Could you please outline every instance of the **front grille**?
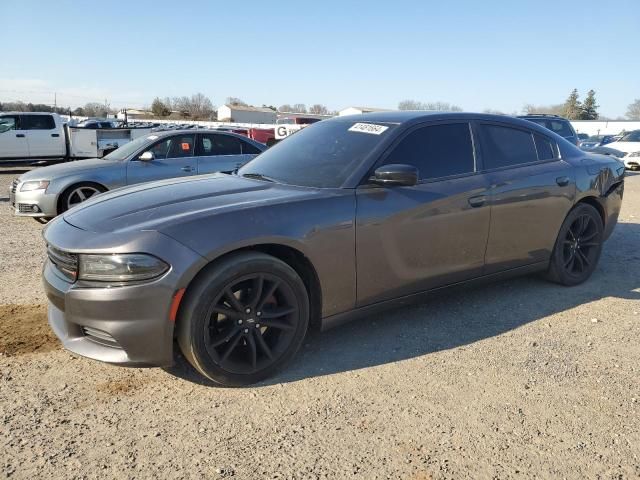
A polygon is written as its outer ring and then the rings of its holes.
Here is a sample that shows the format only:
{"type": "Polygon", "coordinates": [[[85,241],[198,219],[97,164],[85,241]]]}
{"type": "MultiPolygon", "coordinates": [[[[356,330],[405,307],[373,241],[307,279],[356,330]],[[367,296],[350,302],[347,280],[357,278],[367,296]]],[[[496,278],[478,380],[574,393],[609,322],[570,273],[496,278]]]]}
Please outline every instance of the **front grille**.
{"type": "Polygon", "coordinates": [[[87,338],[92,341],[99,344],[106,346],[117,348],[121,348],[116,340],[109,334],[101,330],[97,329],[91,327],[83,326],[82,331],[87,338]]]}
{"type": "Polygon", "coordinates": [[[10,192],[14,194],[16,193],[17,187],[19,183],[19,181],[17,177],[12,183],[11,185],[10,192]]]}
{"type": "Polygon", "coordinates": [[[75,281],[77,277],[78,267],[78,260],[76,254],[65,252],[48,245],[47,248],[47,254],[49,259],[57,268],[63,276],[71,281],[75,281]]]}

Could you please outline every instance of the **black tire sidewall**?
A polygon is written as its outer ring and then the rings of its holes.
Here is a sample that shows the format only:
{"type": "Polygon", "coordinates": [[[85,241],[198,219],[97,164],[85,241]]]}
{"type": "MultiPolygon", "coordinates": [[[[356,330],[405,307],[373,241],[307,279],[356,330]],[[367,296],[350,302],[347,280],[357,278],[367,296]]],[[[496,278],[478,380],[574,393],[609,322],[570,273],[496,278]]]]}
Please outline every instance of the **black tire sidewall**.
{"type": "Polygon", "coordinates": [[[88,182],[82,182],[74,184],[67,188],[59,198],[58,207],[58,214],[64,213],[68,210],[67,206],[69,197],[73,191],[80,187],[85,187],[83,186],[91,187],[97,189],[101,193],[108,191],[100,185],[94,183],[88,182]]]}
{"type": "Polygon", "coordinates": [[[307,332],[309,321],[309,305],[308,294],[303,282],[293,268],[277,258],[256,252],[233,255],[217,264],[206,268],[188,288],[177,318],[178,342],[183,354],[192,365],[203,375],[216,383],[226,386],[246,386],[260,381],[273,375],[289,362],[299,349],[307,332]],[[252,374],[239,374],[228,372],[216,364],[207,352],[204,341],[204,325],[212,301],[227,284],[236,278],[259,272],[276,275],[289,286],[294,293],[298,303],[299,319],[294,336],[287,350],[272,365],[252,374]]]}
{"type": "Polygon", "coordinates": [[[552,255],[549,272],[551,279],[564,285],[571,286],[580,284],[590,278],[593,272],[597,267],[602,250],[604,228],[602,219],[599,213],[593,206],[586,204],[580,204],[569,212],[560,229],[552,255]],[[589,214],[595,221],[599,231],[596,238],[599,244],[596,257],[585,272],[580,276],[571,275],[564,269],[563,247],[563,243],[568,230],[578,216],[589,214]]]}

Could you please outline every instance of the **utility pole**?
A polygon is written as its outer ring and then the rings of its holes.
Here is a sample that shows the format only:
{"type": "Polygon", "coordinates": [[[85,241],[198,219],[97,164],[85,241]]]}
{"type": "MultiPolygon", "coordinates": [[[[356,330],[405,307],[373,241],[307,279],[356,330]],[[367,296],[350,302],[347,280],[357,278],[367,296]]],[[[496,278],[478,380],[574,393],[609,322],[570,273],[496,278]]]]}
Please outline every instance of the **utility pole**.
{"type": "Polygon", "coordinates": [[[54,112],[56,111],[57,107],[57,92],[54,92],[54,112]]]}

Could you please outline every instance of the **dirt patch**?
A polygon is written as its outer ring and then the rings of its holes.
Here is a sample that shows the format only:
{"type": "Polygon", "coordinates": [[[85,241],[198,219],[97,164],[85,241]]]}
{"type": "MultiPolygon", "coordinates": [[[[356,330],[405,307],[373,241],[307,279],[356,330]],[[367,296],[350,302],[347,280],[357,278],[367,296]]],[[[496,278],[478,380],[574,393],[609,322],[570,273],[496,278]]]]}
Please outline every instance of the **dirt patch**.
{"type": "Polygon", "coordinates": [[[43,353],[60,348],[60,344],[48,325],[46,305],[0,305],[0,351],[3,355],[14,356],[32,353],[43,353]]]}
{"type": "Polygon", "coordinates": [[[100,393],[111,396],[131,395],[144,386],[148,381],[143,378],[130,377],[112,380],[96,385],[96,390],[100,393]]]}

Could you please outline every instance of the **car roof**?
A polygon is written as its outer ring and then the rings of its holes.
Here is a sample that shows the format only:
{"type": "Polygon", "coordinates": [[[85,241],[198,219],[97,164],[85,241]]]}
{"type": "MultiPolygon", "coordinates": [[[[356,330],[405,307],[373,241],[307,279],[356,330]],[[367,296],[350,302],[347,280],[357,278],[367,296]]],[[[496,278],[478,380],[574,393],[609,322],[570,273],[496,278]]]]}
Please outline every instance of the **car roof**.
{"type": "Polygon", "coordinates": [[[384,111],[335,117],[331,119],[325,120],[323,122],[347,121],[348,122],[376,122],[398,124],[407,124],[420,123],[426,121],[453,120],[465,120],[496,121],[494,122],[508,123],[531,129],[534,129],[533,125],[542,131],[547,131],[544,128],[525,119],[506,115],[465,112],[418,111],[384,111]]]}

